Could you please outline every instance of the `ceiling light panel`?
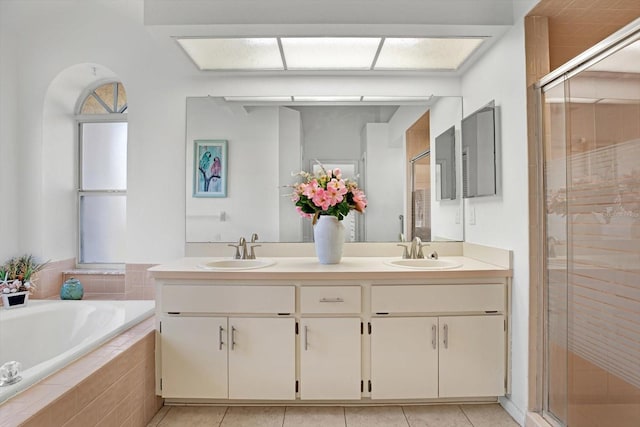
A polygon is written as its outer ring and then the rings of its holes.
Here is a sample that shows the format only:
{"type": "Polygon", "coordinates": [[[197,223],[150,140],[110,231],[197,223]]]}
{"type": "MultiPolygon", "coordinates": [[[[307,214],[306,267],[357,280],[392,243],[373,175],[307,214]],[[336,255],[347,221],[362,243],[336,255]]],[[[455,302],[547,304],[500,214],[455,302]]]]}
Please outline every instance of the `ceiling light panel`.
{"type": "Polygon", "coordinates": [[[482,42],[483,38],[386,38],[384,42],[374,68],[376,70],[456,70],[482,42]]]}
{"type": "Polygon", "coordinates": [[[292,102],[292,96],[228,96],[224,97],[225,101],[236,102],[292,102]]]}
{"type": "Polygon", "coordinates": [[[363,96],[362,102],[426,102],[430,100],[432,96],[363,96]]]}
{"type": "Polygon", "coordinates": [[[276,38],[184,38],[176,40],[201,70],[283,70],[284,67],[276,38]]]}
{"type": "Polygon", "coordinates": [[[381,38],[339,37],[335,38],[327,37],[289,37],[281,39],[282,46],[288,70],[369,70],[372,65],[380,43],[381,38]]]}
{"type": "Polygon", "coordinates": [[[293,98],[295,102],[359,102],[362,96],[294,96],[293,98]]]}

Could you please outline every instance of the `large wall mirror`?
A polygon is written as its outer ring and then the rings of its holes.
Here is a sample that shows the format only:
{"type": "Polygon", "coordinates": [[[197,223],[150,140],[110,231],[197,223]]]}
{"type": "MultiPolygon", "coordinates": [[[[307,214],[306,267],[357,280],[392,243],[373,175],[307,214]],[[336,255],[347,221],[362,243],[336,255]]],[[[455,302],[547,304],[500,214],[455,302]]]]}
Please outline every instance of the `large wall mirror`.
{"type": "MultiPolygon", "coordinates": [[[[388,104],[355,103],[335,105],[310,105],[253,103],[230,101],[217,97],[189,97],[186,102],[186,242],[191,243],[237,241],[239,237],[258,233],[262,242],[301,242],[313,240],[310,221],[299,216],[290,197],[291,190],[288,186],[295,182],[295,173],[301,170],[311,171],[317,161],[332,167],[338,166],[356,179],[367,195],[369,205],[364,215],[352,213],[345,224],[349,241],[388,242],[412,239],[418,222],[420,229],[428,228],[430,240],[463,241],[462,199],[459,194],[438,200],[436,188],[436,137],[453,127],[455,162],[460,162],[460,122],[462,118],[462,99],[458,97],[438,97],[422,103],[388,104]],[[226,194],[208,198],[194,190],[201,161],[202,141],[226,141],[226,160],[216,169],[226,182],[226,194]],[[412,180],[412,159],[418,151],[423,156],[425,151],[431,159],[420,169],[426,188],[415,189],[412,180]],[[419,121],[426,122],[426,126],[416,127],[419,121]]],[[[455,188],[460,188],[462,176],[458,173],[455,177],[455,188]]],[[[449,145],[447,156],[452,155],[449,145]]]]}

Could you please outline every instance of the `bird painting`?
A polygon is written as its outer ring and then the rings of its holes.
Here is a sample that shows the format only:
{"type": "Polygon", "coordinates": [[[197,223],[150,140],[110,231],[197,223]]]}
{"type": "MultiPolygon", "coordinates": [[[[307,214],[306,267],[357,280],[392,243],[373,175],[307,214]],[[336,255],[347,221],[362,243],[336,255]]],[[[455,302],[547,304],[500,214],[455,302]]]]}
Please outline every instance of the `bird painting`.
{"type": "Polygon", "coordinates": [[[209,140],[207,144],[198,143],[196,153],[197,181],[195,182],[196,193],[208,193],[212,195],[218,196],[218,193],[224,192],[224,177],[223,162],[226,145],[218,145],[212,144],[209,140]]]}

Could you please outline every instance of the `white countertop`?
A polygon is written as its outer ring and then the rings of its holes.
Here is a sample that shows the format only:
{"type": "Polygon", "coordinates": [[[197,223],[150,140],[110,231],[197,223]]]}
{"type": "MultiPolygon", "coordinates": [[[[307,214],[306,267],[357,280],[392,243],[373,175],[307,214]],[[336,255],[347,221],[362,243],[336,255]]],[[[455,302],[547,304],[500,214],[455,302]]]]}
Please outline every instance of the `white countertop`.
{"type": "Polygon", "coordinates": [[[400,257],[343,257],[339,264],[324,265],[319,263],[316,257],[272,257],[268,259],[276,262],[272,266],[243,270],[207,270],[198,266],[211,261],[231,258],[203,257],[189,257],[152,267],[148,270],[155,279],[189,279],[232,280],[236,279],[249,280],[309,280],[332,279],[390,280],[397,279],[443,279],[505,277],[512,277],[512,270],[480,261],[476,259],[462,256],[449,256],[440,258],[463,264],[458,268],[438,270],[419,270],[393,266],[385,263],[400,257]]]}

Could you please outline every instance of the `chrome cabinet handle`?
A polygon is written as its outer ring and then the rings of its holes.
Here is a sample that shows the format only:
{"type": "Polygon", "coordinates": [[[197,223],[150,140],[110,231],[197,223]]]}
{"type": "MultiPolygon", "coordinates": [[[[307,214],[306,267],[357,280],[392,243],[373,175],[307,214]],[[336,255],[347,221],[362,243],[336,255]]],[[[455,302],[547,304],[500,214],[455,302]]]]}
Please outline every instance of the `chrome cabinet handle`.
{"type": "Polygon", "coordinates": [[[221,326],[219,326],[219,350],[222,350],[224,342],[223,341],[223,336],[224,328],[221,326]]]}
{"type": "Polygon", "coordinates": [[[324,303],[340,303],[344,302],[344,299],[339,297],[332,298],[328,298],[324,297],[320,299],[319,302],[324,303]]]}
{"type": "Polygon", "coordinates": [[[232,326],[231,331],[231,350],[234,350],[236,344],[235,340],[235,336],[236,328],[232,326]]]}
{"type": "Polygon", "coordinates": [[[443,344],[445,349],[448,348],[448,325],[446,324],[444,324],[443,329],[444,335],[443,340],[443,344]]]}
{"type": "Polygon", "coordinates": [[[431,342],[432,344],[432,348],[435,350],[437,347],[437,327],[434,323],[434,325],[432,325],[432,338],[431,342]]]}
{"type": "Polygon", "coordinates": [[[308,326],[305,325],[304,330],[304,349],[305,351],[308,350],[308,326]]]}

